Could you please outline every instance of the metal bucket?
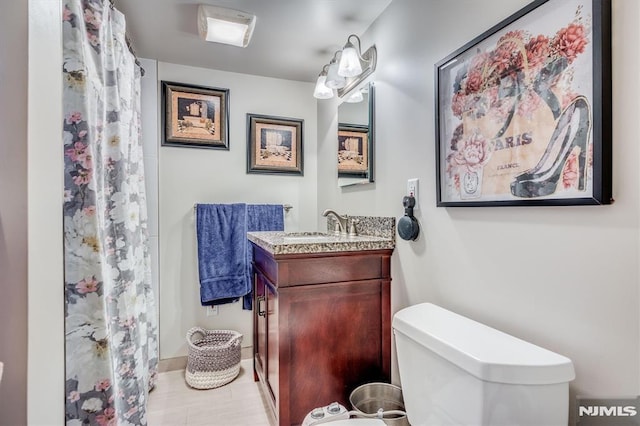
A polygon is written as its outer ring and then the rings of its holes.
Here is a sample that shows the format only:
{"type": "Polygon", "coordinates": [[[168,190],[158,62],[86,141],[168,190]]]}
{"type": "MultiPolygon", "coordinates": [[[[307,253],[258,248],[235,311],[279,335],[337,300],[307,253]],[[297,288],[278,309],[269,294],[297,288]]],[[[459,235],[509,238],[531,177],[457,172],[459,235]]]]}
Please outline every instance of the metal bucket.
{"type": "MultiPolygon", "coordinates": [[[[401,388],[395,385],[384,383],[368,383],[360,386],[353,390],[349,399],[352,406],[355,411],[367,414],[376,414],[381,407],[383,411],[398,410],[405,411],[405,408],[401,388]]],[[[386,425],[393,426],[410,426],[405,414],[401,416],[397,415],[393,416],[386,416],[382,419],[386,425]]]]}

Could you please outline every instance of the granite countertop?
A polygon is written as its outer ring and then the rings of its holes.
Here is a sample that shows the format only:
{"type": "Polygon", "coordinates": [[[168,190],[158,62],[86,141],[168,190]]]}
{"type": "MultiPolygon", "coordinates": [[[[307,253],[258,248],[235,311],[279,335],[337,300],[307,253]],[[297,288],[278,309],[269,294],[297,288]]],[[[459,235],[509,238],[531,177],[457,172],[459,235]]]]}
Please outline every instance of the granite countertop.
{"type": "Polygon", "coordinates": [[[353,236],[339,235],[331,233],[309,232],[286,232],[271,231],[267,232],[248,232],[247,235],[249,240],[274,255],[283,254],[296,254],[353,251],[391,249],[395,248],[395,241],[393,237],[363,235],[353,236]]]}

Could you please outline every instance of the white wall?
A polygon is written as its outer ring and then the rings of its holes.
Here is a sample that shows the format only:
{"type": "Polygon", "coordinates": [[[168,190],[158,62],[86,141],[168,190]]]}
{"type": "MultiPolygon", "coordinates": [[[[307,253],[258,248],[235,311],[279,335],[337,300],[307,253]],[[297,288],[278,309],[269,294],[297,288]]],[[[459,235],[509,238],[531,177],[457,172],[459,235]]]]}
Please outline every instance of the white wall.
{"type": "Polygon", "coordinates": [[[571,385],[572,400],[575,394],[608,396],[635,395],[640,392],[639,375],[639,189],[639,102],[638,57],[640,4],[634,0],[613,0],[613,179],[615,204],[608,206],[488,208],[435,208],[434,63],[527,4],[529,0],[455,1],[394,0],[363,37],[363,46],[378,45],[378,67],[376,73],[376,184],[338,189],[335,174],[335,124],[333,103],[319,103],[319,206],[335,208],[352,214],[403,215],[401,202],[408,178],[420,178],[421,209],[416,213],[423,229],[417,242],[399,241],[392,259],[392,303],[394,312],[407,305],[430,301],[570,357],[574,361],[577,377],[571,385]]]}
{"type": "Polygon", "coordinates": [[[231,203],[235,202],[292,204],[293,208],[285,217],[285,230],[316,230],[317,212],[317,125],[317,104],[312,95],[313,84],[218,71],[158,62],[158,79],[162,80],[229,89],[230,139],[229,150],[219,150],[173,147],[160,147],[159,161],[160,261],[160,355],[162,360],[187,354],[185,335],[188,329],[196,325],[212,329],[234,329],[244,334],[243,346],[252,346],[252,319],[250,311],[243,311],[240,303],[220,306],[219,315],[207,317],[205,308],[200,305],[196,253],[194,203],[231,203]],[[304,176],[256,174],[246,174],[246,113],[254,113],[304,119],[303,147],[304,151],[304,176]]]}
{"type": "Polygon", "coordinates": [[[30,0],[29,5],[28,156],[28,393],[27,405],[29,425],[58,425],[64,422],[64,303],[62,209],[63,201],[63,148],[60,138],[62,134],[62,21],[60,0],[30,0]]]}
{"type": "Polygon", "coordinates": [[[159,184],[158,174],[159,156],[158,104],[160,97],[158,90],[157,73],[157,61],[148,59],[139,59],[145,72],[141,82],[141,137],[143,145],[145,177],[145,188],[146,192],[149,240],[152,276],[152,287],[155,298],[156,318],[156,323],[159,323],[159,208],[158,204],[159,184]]]}

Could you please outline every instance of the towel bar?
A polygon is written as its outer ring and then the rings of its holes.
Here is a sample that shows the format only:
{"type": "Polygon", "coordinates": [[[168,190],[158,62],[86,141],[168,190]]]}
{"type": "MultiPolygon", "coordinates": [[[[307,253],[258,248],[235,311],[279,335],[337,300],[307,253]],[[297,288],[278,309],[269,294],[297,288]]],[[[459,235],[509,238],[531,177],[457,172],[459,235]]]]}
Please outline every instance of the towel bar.
{"type": "MultiPolygon", "coordinates": [[[[283,208],[285,212],[289,212],[292,208],[293,210],[293,206],[289,204],[285,204],[284,203],[283,208]]],[[[195,213],[197,205],[198,204],[194,204],[193,208],[195,213]]]]}

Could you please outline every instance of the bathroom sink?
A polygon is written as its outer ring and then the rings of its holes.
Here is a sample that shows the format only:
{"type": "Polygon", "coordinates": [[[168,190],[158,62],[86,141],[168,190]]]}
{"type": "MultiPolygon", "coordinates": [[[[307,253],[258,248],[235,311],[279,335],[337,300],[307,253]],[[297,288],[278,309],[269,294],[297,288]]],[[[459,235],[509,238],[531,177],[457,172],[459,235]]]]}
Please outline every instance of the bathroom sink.
{"type": "Polygon", "coordinates": [[[331,239],[335,238],[335,235],[319,232],[288,232],[283,235],[283,240],[288,241],[295,241],[308,240],[319,241],[324,240],[331,239]]]}

